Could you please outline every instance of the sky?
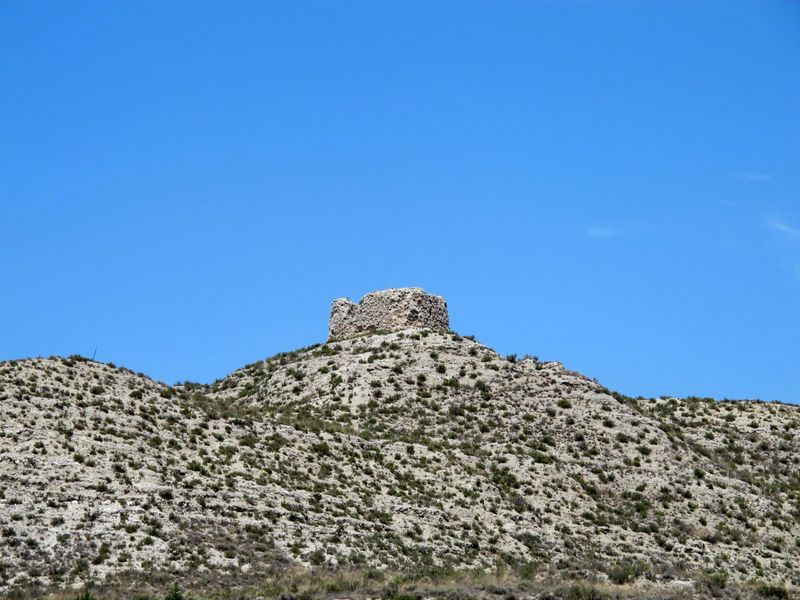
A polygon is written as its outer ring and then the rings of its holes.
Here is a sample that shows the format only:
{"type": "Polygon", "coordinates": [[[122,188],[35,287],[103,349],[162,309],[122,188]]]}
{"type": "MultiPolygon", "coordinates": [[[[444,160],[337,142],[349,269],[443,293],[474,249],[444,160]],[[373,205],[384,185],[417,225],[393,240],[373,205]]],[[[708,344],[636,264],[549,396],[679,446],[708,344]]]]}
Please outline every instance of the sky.
{"type": "Polygon", "coordinates": [[[325,340],[331,299],[391,287],[418,286],[447,298],[452,328],[506,353],[557,360],[621,393],[800,401],[800,7],[795,1],[722,1],[287,2],[4,2],[0,13],[0,359],[82,353],[164,380],[210,382],[251,361],[325,340]]]}

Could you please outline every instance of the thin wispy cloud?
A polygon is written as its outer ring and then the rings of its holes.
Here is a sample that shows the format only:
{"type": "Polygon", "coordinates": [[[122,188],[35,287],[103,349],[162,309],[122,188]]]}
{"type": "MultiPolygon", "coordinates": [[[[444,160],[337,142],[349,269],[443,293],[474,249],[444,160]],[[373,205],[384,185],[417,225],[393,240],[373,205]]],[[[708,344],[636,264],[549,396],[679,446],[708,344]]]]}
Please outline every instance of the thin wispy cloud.
{"type": "Polygon", "coordinates": [[[771,229],[782,234],[792,237],[796,237],[800,238],[800,228],[792,225],[782,220],[774,218],[770,218],[766,220],[766,225],[771,229]]]}
{"type": "Polygon", "coordinates": [[[586,233],[587,236],[595,238],[605,238],[616,237],[622,234],[622,230],[598,226],[591,226],[587,228],[586,233]]]}
{"type": "Polygon", "coordinates": [[[718,205],[738,209],[756,209],[763,210],[763,203],[751,200],[735,200],[727,198],[717,198],[710,201],[711,202],[718,205]]]}
{"type": "Polygon", "coordinates": [[[735,178],[740,180],[756,182],[767,182],[772,180],[772,174],[760,172],[747,171],[743,171],[735,174],[735,178]]]}

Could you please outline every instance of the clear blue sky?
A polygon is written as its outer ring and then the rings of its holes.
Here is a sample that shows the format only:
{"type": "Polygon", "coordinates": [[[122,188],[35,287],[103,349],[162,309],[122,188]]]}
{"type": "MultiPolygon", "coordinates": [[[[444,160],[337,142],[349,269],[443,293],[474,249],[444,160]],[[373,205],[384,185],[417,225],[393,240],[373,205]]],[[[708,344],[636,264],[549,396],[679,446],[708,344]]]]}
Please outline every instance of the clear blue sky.
{"type": "Polygon", "coordinates": [[[39,355],[93,354],[163,380],[210,381],[263,356],[325,340],[330,300],[387,287],[419,285],[449,300],[452,327],[506,352],[557,360],[629,395],[704,395],[800,401],[800,3],[788,1],[597,2],[1,2],[0,10],[0,359],[39,355]]]}

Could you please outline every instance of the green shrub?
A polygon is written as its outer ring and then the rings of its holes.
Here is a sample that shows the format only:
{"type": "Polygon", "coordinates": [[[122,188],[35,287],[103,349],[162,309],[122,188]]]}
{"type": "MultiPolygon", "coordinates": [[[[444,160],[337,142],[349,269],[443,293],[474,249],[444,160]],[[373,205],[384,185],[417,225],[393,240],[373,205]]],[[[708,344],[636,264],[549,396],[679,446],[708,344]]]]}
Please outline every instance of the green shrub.
{"type": "Polygon", "coordinates": [[[607,573],[611,581],[617,584],[622,584],[634,581],[648,571],[648,566],[644,563],[640,561],[634,561],[630,562],[621,562],[611,568],[607,573]]]}
{"type": "Polygon", "coordinates": [[[760,584],[756,590],[759,596],[766,598],[788,599],[789,595],[788,590],[781,585],[771,584],[760,584]]]}
{"type": "Polygon", "coordinates": [[[723,589],[727,586],[728,577],[727,573],[720,571],[709,571],[704,574],[698,583],[704,588],[712,593],[717,592],[723,589]]]}
{"type": "Polygon", "coordinates": [[[315,443],[311,445],[311,450],[317,454],[323,456],[331,456],[331,451],[329,445],[324,441],[319,443],[315,443]]]}
{"type": "Polygon", "coordinates": [[[184,600],[184,597],[177,583],[175,583],[165,596],[163,600],[184,600]]]}
{"type": "Polygon", "coordinates": [[[255,435],[251,433],[248,433],[241,437],[239,440],[240,445],[245,446],[252,448],[256,445],[257,439],[255,435]]]}

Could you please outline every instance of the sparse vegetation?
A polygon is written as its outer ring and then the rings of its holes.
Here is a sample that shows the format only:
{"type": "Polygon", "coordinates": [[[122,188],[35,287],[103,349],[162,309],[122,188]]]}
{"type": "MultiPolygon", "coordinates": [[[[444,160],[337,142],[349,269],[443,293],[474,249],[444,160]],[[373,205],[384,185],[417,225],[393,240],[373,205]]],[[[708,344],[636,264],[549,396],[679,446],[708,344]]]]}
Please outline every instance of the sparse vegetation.
{"type": "MultiPolygon", "coordinates": [[[[192,578],[236,573],[255,597],[332,597],[358,589],[384,598],[422,595],[516,597],[538,590],[573,597],[636,597],[636,586],[686,579],[692,594],[753,594],[767,598],[789,597],[800,583],[797,566],[800,536],[800,415],[796,406],[690,398],[633,399],[615,393],[557,364],[500,355],[470,338],[434,332],[408,331],[360,336],[285,353],[248,365],[216,383],[166,386],[134,372],[75,357],[0,362],[0,585],[6,595],[37,589],[46,576],[56,589],[103,572],[143,574],[155,579],[141,592],[156,600],[174,592],[188,598],[199,597],[192,578]],[[554,573],[575,581],[553,583],[554,573]],[[182,588],[169,589],[177,573],[182,588]]],[[[98,599],[114,592],[112,587],[88,590],[98,599]]]]}

